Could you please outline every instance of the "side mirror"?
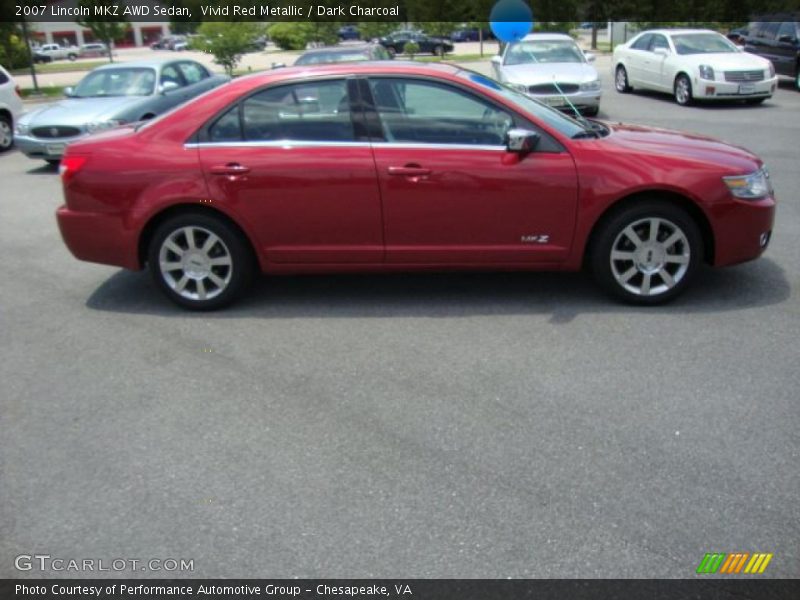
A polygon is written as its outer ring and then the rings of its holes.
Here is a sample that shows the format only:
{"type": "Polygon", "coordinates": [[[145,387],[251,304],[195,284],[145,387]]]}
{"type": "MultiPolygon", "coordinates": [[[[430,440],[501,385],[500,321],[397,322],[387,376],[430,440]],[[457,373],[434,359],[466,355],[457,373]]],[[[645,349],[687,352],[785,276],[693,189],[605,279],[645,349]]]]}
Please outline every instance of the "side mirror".
{"type": "Polygon", "coordinates": [[[654,48],[653,53],[659,56],[665,57],[669,55],[670,51],[666,48],[654,48]]]}
{"type": "Polygon", "coordinates": [[[283,63],[273,62],[271,65],[271,69],[275,69],[284,68],[286,67],[285,63],[283,63]]]}
{"type": "Polygon", "coordinates": [[[522,154],[526,154],[532,152],[538,143],[540,136],[538,133],[528,130],[519,128],[511,128],[506,134],[506,147],[507,151],[522,154]]]}
{"type": "Polygon", "coordinates": [[[595,62],[596,58],[596,54],[589,52],[585,52],[584,55],[586,59],[586,61],[590,63],[595,62]]]}
{"type": "Polygon", "coordinates": [[[173,81],[166,81],[161,84],[159,89],[161,94],[165,94],[171,91],[173,91],[179,88],[179,84],[173,81]]]}
{"type": "Polygon", "coordinates": [[[74,88],[75,87],[69,86],[65,88],[64,88],[63,92],[66,98],[67,97],[74,97],[75,93],[74,88]]]}
{"type": "Polygon", "coordinates": [[[501,66],[502,62],[502,58],[500,55],[496,55],[491,58],[491,63],[494,65],[501,66]]]}

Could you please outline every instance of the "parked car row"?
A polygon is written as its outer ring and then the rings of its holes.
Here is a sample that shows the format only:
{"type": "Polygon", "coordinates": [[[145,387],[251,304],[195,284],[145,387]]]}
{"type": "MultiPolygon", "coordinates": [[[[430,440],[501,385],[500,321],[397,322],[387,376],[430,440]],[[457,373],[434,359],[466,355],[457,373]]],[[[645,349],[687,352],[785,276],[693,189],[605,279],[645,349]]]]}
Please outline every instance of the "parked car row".
{"type": "Polygon", "coordinates": [[[47,63],[56,60],[68,60],[73,61],[82,58],[108,56],[109,52],[108,47],[103,43],[95,42],[83,44],[79,47],[75,46],[68,47],[57,44],[45,44],[37,47],[32,51],[34,63],[47,63]]]}
{"type": "Polygon", "coordinates": [[[30,158],[42,159],[54,164],[59,162],[67,145],[95,132],[150,119],[229,80],[227,76],[212,74],[200,63],[190,60],[171,60],[167,61],[147,61],[110,64],[94,69],[81,80],[75,88],[66,88],[64,100],[36,108],[16,119],[14,134],[18,148],[30,158]]]}

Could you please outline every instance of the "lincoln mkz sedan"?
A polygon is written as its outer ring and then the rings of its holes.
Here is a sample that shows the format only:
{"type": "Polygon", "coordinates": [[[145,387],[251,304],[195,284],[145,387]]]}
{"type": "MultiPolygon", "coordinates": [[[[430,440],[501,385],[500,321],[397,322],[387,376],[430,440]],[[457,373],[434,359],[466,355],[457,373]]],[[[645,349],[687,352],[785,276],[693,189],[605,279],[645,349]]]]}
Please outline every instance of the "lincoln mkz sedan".
{"type": "Polygon", "coordinates": [[[69,145],[60,168],[66,202],[56,213],[65,243],[77,258],[136,270],[148,267],[161,290],[176,303],[194,309],[216,309],[238,298],[257,271],[271,274],[475,269],[591,271],[604,288],[624,300],[647,305],[667,301],[684,290],[701,264],[730,265],[759,257],[770,241],[775,207],[771,183],[761,159],[744,149],[693,134],[612,123],[573,119],[487,77],[449,65],[385,62],[279,69],[237,79],[151,121],[107,131],[69,145]]]}

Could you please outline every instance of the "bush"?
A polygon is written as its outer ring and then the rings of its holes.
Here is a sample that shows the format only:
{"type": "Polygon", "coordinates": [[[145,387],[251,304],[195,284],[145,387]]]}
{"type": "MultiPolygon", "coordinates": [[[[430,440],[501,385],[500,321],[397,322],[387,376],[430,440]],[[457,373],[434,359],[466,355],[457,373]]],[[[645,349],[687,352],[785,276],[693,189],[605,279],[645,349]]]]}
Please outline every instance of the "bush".
{"type": "Polygon", "coordinates": [[[419,53],[420,49],[419,45],[414,41],[409,41],[404,44],[403,49],[404,53],[408,54],[412,60],[415,54],[419,53]]]}
{"type": "Polygon", "coordinates": [[[8,32],[5,39],[0,40],[0,63],[10,70],[22,68],[29,66],[29,56],[25,44],[20,35],[8,32]]]}
{"type": "Polygon", "coordinates": [[[308,24],[297,22],[277,22],[269,26],[268,33],[270,38],[277,46],[283,50],[304,50],[311,38],[312,31],[308,24]]]}

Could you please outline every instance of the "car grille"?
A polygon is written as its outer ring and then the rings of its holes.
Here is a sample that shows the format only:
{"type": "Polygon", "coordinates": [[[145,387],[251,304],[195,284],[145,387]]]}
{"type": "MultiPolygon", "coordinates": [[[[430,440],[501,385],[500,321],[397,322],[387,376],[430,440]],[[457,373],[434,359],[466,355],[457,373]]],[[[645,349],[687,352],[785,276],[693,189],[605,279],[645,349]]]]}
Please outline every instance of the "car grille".
{"type": "Polygon", "coordinates": [[[34,136],[41,138],[61,138],[79,136],[81,132],[80,128],[68,126],[52,126],[50,127],[37,127],[32,129],[31,131],[34,136]]]}
{"type": "MultiPolygon", "coordinates": [[[[533,94],[559,94],[559,90],[555,84],[541,84],[537,85],[533,85],[528,88],[528,91],[533,94]]],[[[557,83],[560,90],[565,94],[576,93],[579,89],[579,84],[563,83],[557,83]]]]}
{"type": "Polygon", "coordinates": [[[764,81],[764,70],[753,70],[751,71],[726,71],[724,74],[726,82],[749,82],[764,81]]]}

